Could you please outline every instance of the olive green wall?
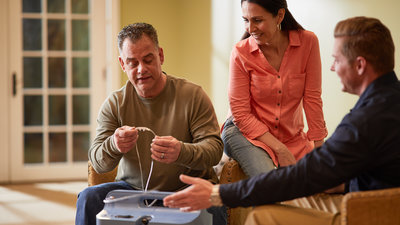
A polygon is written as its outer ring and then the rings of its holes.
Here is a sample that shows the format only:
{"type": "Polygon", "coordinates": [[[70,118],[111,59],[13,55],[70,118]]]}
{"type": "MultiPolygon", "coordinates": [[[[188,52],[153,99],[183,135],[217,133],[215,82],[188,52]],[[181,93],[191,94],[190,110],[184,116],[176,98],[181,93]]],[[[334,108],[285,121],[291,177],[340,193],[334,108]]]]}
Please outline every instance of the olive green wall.
{"type": "MultiPolygon", "coordinates": [[[[207,0],[147,0],[143,1],[135,0],[121,0],[120,6],[121,8],[121,28],[128,24],[138,22],[144,22],[152,24],[157,30],[160,44],[164,51],[165,59],[163,70],[167,73],[179,77],[185,78],[201,86],[211,97],[211,62],[210,58],[211,44],[211,2],[207,0]]],[[[122,72],[122,83],[124,84],[127,80],[126,75],[122,72]]]]}

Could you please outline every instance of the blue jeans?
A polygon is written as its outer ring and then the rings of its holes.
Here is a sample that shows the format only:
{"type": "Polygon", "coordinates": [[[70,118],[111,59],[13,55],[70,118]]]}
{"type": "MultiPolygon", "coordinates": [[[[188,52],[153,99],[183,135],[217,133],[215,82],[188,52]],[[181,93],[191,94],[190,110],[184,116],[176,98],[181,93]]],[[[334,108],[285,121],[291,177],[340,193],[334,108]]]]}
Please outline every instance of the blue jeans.
{"type": "Polygon", "coordinates": [[[230,157],[237,161],[246,175],[249,177],[252,177],[262,173],[266,173],[276,168],[271,158],[267,152],[263,149],[259,147],[254,145],[246,139],[240,131],[234,124],[231,117],[226,120],[221,136],[224,144],[224,152],[230,157]]]}
{"type": "MultiPolygon", "coordinates": [[[[103,201],[108,193],[113,190],[119,189],[130,190],[135,190],[127,182],[123,181],[116,182],[106,183],[85,188],[82,192],[79,193],[77,201],[77,206],[75,222],[76,225],[96,225],[96,216],[104,207],[103,201]]],[[[227,217],[226,207],[212,207],[206,210],[213,215],[213,225],[226,225],[227,217]]]]}

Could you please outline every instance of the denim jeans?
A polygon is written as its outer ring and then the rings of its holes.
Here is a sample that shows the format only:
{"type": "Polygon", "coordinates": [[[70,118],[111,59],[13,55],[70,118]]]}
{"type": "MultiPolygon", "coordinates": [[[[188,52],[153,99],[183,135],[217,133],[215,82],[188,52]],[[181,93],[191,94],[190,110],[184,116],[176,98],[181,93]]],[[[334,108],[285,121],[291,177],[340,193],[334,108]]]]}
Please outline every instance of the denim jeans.
{"type": "Polygon", "coordinates": [[[262,173],[266,173],[276,168],[271,158],[267,152],[263,149],[259,147],[254,145],[246,139],[240,131],[234,124],[231,117],[226,120],[221,136],[224,144],[224,152],[230,157],[237,161],[246,175],[249,177],[252,177],[262,173]]]}
{"type": "MultiPolygon", "coordinates": [[[[135,190],[127,182],[123,181],[116,182],[106,183],[85,188],[82,192],[79,193],[77,201],[77,206],[75,222],[76,225],[96,225],[96,216],[104,207],[103,201],[108,193],[113,190],[119,189],[130,190],[135,190]]],[[[207,211],[213,215],[213,225],[226,225],[227,217],[226,207],[210,207],[207,211]]]]}

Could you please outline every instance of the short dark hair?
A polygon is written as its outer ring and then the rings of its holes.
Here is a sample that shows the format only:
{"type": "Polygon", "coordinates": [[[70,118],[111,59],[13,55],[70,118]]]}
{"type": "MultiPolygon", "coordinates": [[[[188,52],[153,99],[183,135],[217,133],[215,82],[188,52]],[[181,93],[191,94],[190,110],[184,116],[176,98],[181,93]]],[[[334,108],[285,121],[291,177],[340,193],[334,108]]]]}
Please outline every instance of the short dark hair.
{"type": "Polygon", "coordinates": [[[390,30],[376,18],[360,17],[354,17],[338,22],[334,31],[334,37],[339,38],[343,37],[344,41],[342,47],[341,52],[348,60],[351,64],[359,56],[364,57],[372,66],[376,72],[384,74],[393,70],[394,68],[394,54],[395,48],[390,30]]]}
{"type": "Polygon", "coordinates": [[[122,45],[126,38],[128,38],[133,42],[134,42],[142,38],[143,34],[147,35],[153,42],[157,48],[159,46],[157,32],[155,28],[151,25],[146,23],[134,23],[126,26],[119,32],[118,37],[118,47],[121,52],[122,48],[122,45]]]}
{"type": "MultiPolygon", "coordinates": [[[[282,8],[285,10],[285,14],[284,18],[281,23],[281,29],[284,30],[304,30],[304,29],[295,19],[291,13],[288,9],[287,2],[286,0],[241,0],[241,4],[246,1],[250,3],[253,3],[258,5],[265,9],[267,11],[271,13],[274,17],[277,16],[279,10],[282,8]]],[[[244,39],[250,36],[246,31],[242,38],[243,39],[244,39]]]]}

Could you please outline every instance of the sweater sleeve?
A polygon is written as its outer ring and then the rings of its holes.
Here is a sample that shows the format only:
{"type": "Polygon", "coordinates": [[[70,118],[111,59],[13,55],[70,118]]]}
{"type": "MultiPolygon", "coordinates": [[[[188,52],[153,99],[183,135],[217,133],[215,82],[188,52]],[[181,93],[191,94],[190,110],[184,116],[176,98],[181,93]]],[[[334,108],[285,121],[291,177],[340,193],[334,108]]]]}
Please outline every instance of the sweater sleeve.
{"type": "Polygon", "coordinates": [[[181,152],[176,162],[196,170],[203,170],[211,168],[213,166],[218,164],[222,156],[223,148],[223,144],[220,135],[220,130],[213,106],[210,100],[204,91],[200,88],[195,88],[195,92],[191,94],[191,100],[186,109],[190,115],[189,119],[190,127],[190,132],[192,136],[192,142],[190,143],[186,142],[182,144],[181,152]]]}
{"type": "Polygon", "coordinates": [[[89,150],[88,156],[96,172],[101,173],[109,172],[115,168],[118,164],[123,154],[119,152],[115,145],[113,141],[113,134],[116,129],[120,127],[116,105],[118,101],[116,97],[112,95],[108,97],[101,107],[97,119],[97,124],[96,135],[89,150]]]}

